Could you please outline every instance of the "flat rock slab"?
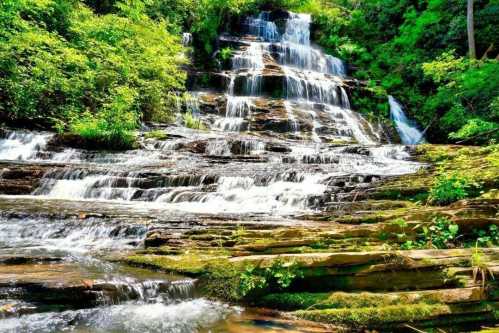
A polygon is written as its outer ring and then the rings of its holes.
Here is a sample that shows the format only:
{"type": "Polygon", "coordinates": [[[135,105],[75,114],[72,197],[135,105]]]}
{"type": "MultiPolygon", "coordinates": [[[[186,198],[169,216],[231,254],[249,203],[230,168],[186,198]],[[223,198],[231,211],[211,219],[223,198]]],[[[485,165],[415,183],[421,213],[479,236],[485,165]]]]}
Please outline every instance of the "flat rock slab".
{"type": "MultiPolygon", "coordinates": [[[[279,259],[286,261],[293,261],[303,267],[335,267],[372,264],[390,261],[396,258],[415,261],[427,259],[428,260],[434,260],[432,265],[437,266],[442,265],[438,261],[453,258],[470,258],[472,254],[473,249],[447,249],[445,250],[422,250],[400,251],[381,251],[359,252],[321,253],[289,254],[275,255],[256,255],[243,257],[231,258],[231,262],[245,262],[257,264],[263,267],[270,266],[274,260],[279,259]]],[[[495,258],[499,257],[499,248],[488,248],[483,250],[484,254],[495,258]]]]}

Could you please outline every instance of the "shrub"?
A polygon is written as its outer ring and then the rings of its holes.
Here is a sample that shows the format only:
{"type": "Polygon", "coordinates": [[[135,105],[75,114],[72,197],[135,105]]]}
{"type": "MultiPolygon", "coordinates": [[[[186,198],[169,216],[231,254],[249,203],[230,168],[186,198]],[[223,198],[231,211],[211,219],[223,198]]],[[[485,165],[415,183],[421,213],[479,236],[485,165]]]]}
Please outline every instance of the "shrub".
{"type": "Polygon", "coordinates": [[[224,47],[226,48],[222,48],[219,53],[220,61],[221,59],[224,63],[225,62],[231,59],[233,55],[233,51],[232,48],[228,47],[224,47]]]}
{"type": "Polygon", "coordinates": [[[468,178],[460,176],[456,174],[442,174],[436,178],[432,187],[430,190],[430,194],[429,198],[431,202],[440,205],[445,205],[466,198],[470,195],[470,191],[474,185],[468,178]]]}
{"type": "Polygon", "coordinates": [[[270,267],[263,268],[252,266],[248,266],[240,276],[240,293],[244,296],[256,291],[261,291],[266,289],[275,290],[280,290],[288,288],[295,279],[303,277],[303,273],[296,262],[284,262],[278,259],[274,261],[270,267]]]}
{"type": "Polygon", "coordinates": [[[166,140],[168,138],[168,134],[165,131],[161,130],[152,130],[154,131],[146,132],[144,135],[145,138],[148,139],[166,140]]]}
{"type": "Polygon", "coordinates": [[[476,238],[476,244],[481,247],[486,246],[494,246],[499,244],[499,229],[496,225],[492,224],[486,229],[473,230],[473,233],[476,238]]]}
{"type": "Polygon", "coordinates": [[[105,105],[103,109],[98,113],[94,115],[87,112],[82,115],[75,118],[70,122],[70,131],[97,145],[102,145],[106,148],[127,149],[132,148],[135,141],[135,135],[134,130],[137,124],[137,113],[133,110],[134,102],[137,97],[137,93],[131,89],[124,87],[115,90],[115,95],[113,101],[105,105]]]}
{"type": "Polygon", "coordinates": [[[458,237],[459,226],[448,219],[444,217],[438,216],[433,219],[432,223],[429,227],[423,226],[423,233],[420,237],[419,244],[434,247],[440,249],[446,249],[444,248],[454,247],[458,237]]]}

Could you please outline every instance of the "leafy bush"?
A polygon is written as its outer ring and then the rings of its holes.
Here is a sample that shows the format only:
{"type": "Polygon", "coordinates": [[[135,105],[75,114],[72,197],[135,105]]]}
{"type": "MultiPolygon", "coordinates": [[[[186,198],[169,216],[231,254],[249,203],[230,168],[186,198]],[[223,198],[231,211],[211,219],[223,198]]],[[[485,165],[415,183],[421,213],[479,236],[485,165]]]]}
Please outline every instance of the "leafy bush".
{"type": "Polygon", "coordinates": [[[233,54],[233,52],[232,48],[228,47],[227,47],[220,49],[220,57],[222,61],[226,61],[231,59],[233,54]]]}
{"type": "Polygon", "coordinates": [[[434,184],[430,190],[430,194],[429,198],[431,202],[436,204],[443,205],[449,204],[456,201],[466,198],[470,195],[470,191],[475,184],[465,177],[455,174],[446,174],[444,173],[436,178],[434,184]]]}
{"type": "Polygon", "coordinates": [[[499,245],[499,227],[493,224],[486,229],[483,229],[473,230],[474,237],[476,238],[476,244],[481,247],[488,246],[492,246],[499,245]]]}
{"type": "Polygon", "coordinates": [[[147,120],[151,114],[159,113],[170,114],[174,111],[166,102],[171,91],[183,90],[186,74],[180,67],[186,62],[179,36],[170,33],[170,25],[162,20],[153,21],[145,13],[146,6],[140,5],[141,1],[132,3],[128,1],[114,1],[112,14],[108,13],[109,8],[100,8],[106,15],[97,15],[80,1],[45,0],[19,1],[7,0],[0,5],[0,119],[10,123],[54,127],[59,131],[70,131],[83,136],[87,139],[117,144],[121,147],[130,146],[133,141],[133,132],[140,118],[147,120]]]}
{"type": "Polygon", "coordinates": [[[134,130],[137,124],[137,115],[133,109],[134,102],[137,97],[136,91],[126,88],[120,88],[115,93],[114,99],[111,103],[104,105],[102,110],[96,115],[86,113],[74,119],[70,122],[70,131],[88,140],[106,146],[104,147],[121,149],[132,148],[135,138],[134,130]]]}
{"type": "Polygon", "coordinates": [[[439,249],[443,249],[455,246],[455,243],[457,239],[459,230],[459,226],[448,219],[444,217],[438,216],[434,218],[432,223],[429,227],[423,226],[423,233],[421,238],[419,242],[427,246],[434,247],[439,249]]]}
{"type": "Polygon", "coordinates": [[[303,274],[296,262],[284,262],[281,260],[275,260],[270,267],[263,268],[251,266],[248,266],[244,272],[240,276],[240,291],[243,296],[245,296],[252,292],[259,291],[269,288],[273,290],[280,290],[288,288],[296,278],[301,278],[303,274]]]}

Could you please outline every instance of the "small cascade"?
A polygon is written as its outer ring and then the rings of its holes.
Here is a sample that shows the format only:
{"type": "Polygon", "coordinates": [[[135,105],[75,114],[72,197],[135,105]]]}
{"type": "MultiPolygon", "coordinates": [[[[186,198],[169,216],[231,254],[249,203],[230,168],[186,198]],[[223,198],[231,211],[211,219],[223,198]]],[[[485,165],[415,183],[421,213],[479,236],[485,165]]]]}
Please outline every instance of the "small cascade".
{"type": "Polygon", "coordinates": [[[205,153],[210,156],[229,156],[231,155],[231,151],[230,146],[227,141],[227,140],[221,139],[219,139],[215,140],[210,140],[206,148],[205,153]]]}
{"type": "Polygon", "coordinates": [[[111,200],[123,200],[127,201],[131,200],[137,189],[140,185],[141,179],[136,177],[136,173],[116,173],[112,172],[102,173],[94,173],[79,169],[64,169],[62,170],[49,171],[43,178],[40,186],[35,190],[34,195],[43,195],[53,198],[60,198],[64,199],[69,198],[111,200]]]}
{"type": "Polygon", "coordinates": [[[392,96],[388,96],[389,103],[390,107],[390,114],[391,118],[395,123],[396,129],[400,136],[401,140],[403,144],[416,144],[421,143],[424,139],[424,134],[419,130],[417,125],[414,121],[407,118],[400,103],[392,96]]]}
{"type": "Polygon", "coordinates": [[[200,93],[192,93],[190,94],[185,94],[184,96],[186,112],[190,113],[195,116],[199,118],[200,112],[199,101],[199,97],[200,93]]]}
{"type": "Polygon", "coordinates": [[[33,160],[38,158],[38,153],[44,150],[48,142],[53,136],[52,134],[30,132],[18,131],[8,131],[5,137],[0,139],[0,160],[33,160]]]}
{"type": "Polygon", "coordinates": [[[171,282],[168,289],[169,296],[173,299],[189,299],[194,298],[195,290],[195,280],[189,279],[185,279],[183,280],[176,280],[171,282]]]}
{"type": "Polygon", "coordinates": [[[264,52],[268,52],[268,44],[264,43],[250,42],[248,47],[243,51],[235,54],[232,59],[232,69],[237,70],[246,69],[256,71],[260,70],[264,68],[264,64],[263,59],[264,52]]]}
{"type": "Polygon", "coordinates": [[[148,230],[148,226],[137,224],[128,224],[98,220],[99,219],[89,219],[83,222],[79,219],[61,220],[56,219],[52,220],[32,218],[28,219],[10,219],[0,222],[0,248],[15,248],[19,252],[22,248],[27,249],[31,252],[38,251],[60,251],[79,254],[103,250],[121,250],[134,248],[143,241],[148,230]]]}
{"type": "Polygon", "coordinates": [[[277,27],[275,23],[269,20],[270,14],[269,12],[262,12],[256,17],[247,17],[246,22],[249,34],[257,36],[268,42],[277,42],[280,38],[279,32],[277,27]]]}
{"type": "Polygon", "coordinates": [[[250,116],[253,106],[252,101],[250,97],[242,96],[234,96],[227,94],[226,97],[226,104],[227,102],[225,118],[217,120],[214,124],[214,127],[226,131],[233,131],[238,132],[244,130],[249,130],[249,124],[246,118],[250,116]]]}
{"type": "Polygon", "coordinates": [[[241,140],[239,144],[240,152],[243,155],[257,155],[263,153],[265,149],[265,143],[257,140],[253,140],[249,139],[251,140],[241,140]]]}
{"type": "Polygon", "coordinates": [[[293,108],[293,107],[290,102],[286,100],[285,102],[284,100],[284,106],[286,110],[287,116],[289,120],[290,127],[292,131],[295,136],[298,136],[300,132],[300,127],[295,115],[293,108]]]}
{"type": "Polygon", "coordinates": [[[286,29],[279,46],[279,61],[281,64],[301,69],[334,75],[344,77],[346,73],[343,63],[341,60],[330,55],[325,55],[319,50],[311,46],[310,39],[310,32],[311,16],[307,14],[302,14],[290,13],[291,17],[286,21],[286,29]]]}
{"type": "Polygon", "coordinates": [[[26,315],[19,318],[11,318],[0,321],[0,332],[60,332],[65,331],[98,332],[152,332],[156,333],[165,332],[177,332],[181,333],[198,332],[204,328],[208,329],[213,325],[223,320],[228,316],[239,312],[240,310],[222,303],[210,301],[205,299],[195,299],[177,303],[168,303],[156,302],[152,303],[134,302],[128,302],[120,304],[77,310],[69,310],[61,312],[50,312],[26,315]]]}

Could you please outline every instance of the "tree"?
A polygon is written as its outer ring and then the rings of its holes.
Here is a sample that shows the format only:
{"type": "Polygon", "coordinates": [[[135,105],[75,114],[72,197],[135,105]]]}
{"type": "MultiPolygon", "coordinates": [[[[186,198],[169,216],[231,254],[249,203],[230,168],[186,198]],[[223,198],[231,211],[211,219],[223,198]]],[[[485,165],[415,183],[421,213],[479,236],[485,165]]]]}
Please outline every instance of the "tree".
{"type": "Polygon", "coordinates": [[[475,39],[474,36],[474,18],[473,9],[474,1],[472,0],[468,0],[467,3],[467,30],[468,38],[469,54],[470,58],[475,59],[476,57],[475,39]]]}

